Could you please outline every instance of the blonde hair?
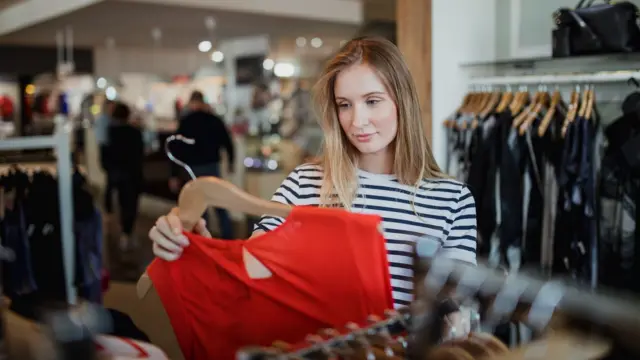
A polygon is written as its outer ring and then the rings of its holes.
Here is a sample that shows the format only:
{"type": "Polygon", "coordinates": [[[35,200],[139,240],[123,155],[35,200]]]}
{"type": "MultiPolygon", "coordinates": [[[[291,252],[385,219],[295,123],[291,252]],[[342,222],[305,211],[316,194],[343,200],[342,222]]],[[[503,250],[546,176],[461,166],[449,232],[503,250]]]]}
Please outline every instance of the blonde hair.
{"type": "Polygon", "coordinates": [[[356,195],[358,184],[356,171],[358,150],[351,144],[341,128],[338,118],[334,90],[336,78],[343,69],[356,64],[366,64],[375,70],[395,103],[397,108],[398,126],[396,138],[390,145],[394,147],[394,157],[393,172],[401,184],[415,186],[414,196],[424,178],[441,178],[445,177],[434,159],[426,134],[415,84],[398,48],[389,41],[381,38],[364,37],[352,40],[345,44],[334,58],[329,61],[314,88],[314,101],[317,108],[319,121],[324,133],[323,152],[318,162],[323,167],[323,178],[320,194],[320,206],[341,206],[350,209],[356,195]]]}

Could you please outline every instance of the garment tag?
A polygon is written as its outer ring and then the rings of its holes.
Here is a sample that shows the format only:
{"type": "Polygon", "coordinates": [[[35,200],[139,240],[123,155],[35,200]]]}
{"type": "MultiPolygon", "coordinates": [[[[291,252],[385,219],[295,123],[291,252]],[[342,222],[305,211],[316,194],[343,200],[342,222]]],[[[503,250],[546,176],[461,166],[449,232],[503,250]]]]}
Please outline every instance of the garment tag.
{"type": "Polygon", "coordinates": [[[245,268],[250,279],[263,279],[270,278],[272,275],[271,271],[254,256],[245,248],[243,248],[243,261],[245,265],[245,268]]]}

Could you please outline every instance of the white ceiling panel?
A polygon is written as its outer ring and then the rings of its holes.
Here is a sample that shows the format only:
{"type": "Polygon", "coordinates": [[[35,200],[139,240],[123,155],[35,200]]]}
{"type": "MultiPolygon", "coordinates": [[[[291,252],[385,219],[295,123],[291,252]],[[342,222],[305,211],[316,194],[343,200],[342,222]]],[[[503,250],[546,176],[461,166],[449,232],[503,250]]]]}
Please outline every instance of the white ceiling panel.
{"type": "Polygon", "coordinates": [[[70,25],[74,31],[74,45],[85,47],[104,46],[109,38],[114,38],[116,46],[129,47],[153,47],[152,29],[160,28],[162,32],[162,46],[169,48],[193,48],[202,40],[211,38],[204,23],[207,16],[213,16],[217,22],[214,32],[214,40],[223,40],[229,38],[266,34],[275,42],[295,42],[296,37],[302,36],[307,38],[318,37],[330,39],[329,43],[335,43],[342,39],[347,39],[357,31],[358,25],[335,24],[331,22],[243,13],[207,10],[190,7],[169,6],[120,1],[105,1],[1,37],[0,43],[31,45],[55,45],[55,33],[70,25]]]}

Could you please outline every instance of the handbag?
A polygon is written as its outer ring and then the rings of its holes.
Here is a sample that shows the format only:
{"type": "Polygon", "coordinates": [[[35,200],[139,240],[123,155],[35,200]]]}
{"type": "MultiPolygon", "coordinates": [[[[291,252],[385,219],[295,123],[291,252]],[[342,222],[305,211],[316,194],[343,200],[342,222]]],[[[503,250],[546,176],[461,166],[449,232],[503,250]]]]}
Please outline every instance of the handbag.
{"type": "Polygon", "coordinates": [[[595,0],[580,0],[575,9],[562,8],[553,13],[555,27],[552,32],[552,57],[564,57],[584,55],[618,53],[627,53],[640,51],[640,29],[638,25],[638,9],[636,5],[627,1],[613,3],[609,0],[605,0],[602,4],[594,4],[595,0]]]}

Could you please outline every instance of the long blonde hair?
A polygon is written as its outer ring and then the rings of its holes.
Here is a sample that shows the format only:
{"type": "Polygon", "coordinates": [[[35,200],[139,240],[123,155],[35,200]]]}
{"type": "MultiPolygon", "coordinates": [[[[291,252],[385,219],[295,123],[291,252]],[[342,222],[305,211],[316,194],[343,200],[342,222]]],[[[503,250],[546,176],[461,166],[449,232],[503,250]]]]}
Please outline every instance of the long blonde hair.
{"type": "Polygon", "coordinates": [[[445,177],[436,162],[427,138],[415,85],[408,68],[398,48],[388,40],[372,37],[362,37],[350,41],[343,46],[337,55],[327,63],[314,89],[314,101],[317,108],[319,121],[324,133],[323,152],[319,162],[323,169],[323,179],[320,194],[320,206],[340,206],[350,209],[356,195],[358,184],[356,171],[358,150],[351,144],[341,128],[338,118],[334,90],[337,75],[344,69],[355,64],[366,64],[375,70],[397,106],[398,128],[396,137],[390,146],[394,147],[394,158],[393,171],[401,184],[414,186],[414,196],[419,188],[421,181],[426,178],[441,178],[445,177]]]}

